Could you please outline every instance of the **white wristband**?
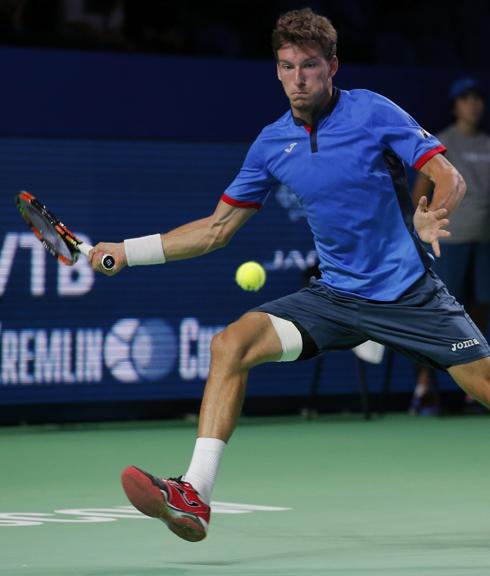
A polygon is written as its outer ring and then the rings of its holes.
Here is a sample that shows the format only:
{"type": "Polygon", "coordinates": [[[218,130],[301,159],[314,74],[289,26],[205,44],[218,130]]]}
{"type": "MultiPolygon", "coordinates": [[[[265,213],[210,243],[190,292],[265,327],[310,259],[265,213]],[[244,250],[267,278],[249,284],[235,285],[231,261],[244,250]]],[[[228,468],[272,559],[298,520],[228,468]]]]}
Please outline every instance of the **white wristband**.
{"type": "Polygon", "coordinates": [[[128,266],[161,264],[166,262],[160,234],[152,235],[124,240],[124,245],[128,266]]]}

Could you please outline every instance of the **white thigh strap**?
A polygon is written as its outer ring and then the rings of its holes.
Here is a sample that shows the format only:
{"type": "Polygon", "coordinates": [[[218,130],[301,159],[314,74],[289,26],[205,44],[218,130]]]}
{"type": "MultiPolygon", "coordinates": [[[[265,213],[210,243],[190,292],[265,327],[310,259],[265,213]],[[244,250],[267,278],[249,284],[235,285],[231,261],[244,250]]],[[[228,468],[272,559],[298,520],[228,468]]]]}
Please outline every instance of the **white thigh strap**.
{"type": "Polygon", "coordinates": [[[281,357],[278,361],[292,361],[297,359],[301,354],[303,347],[303,340],[300,332],[293,322],[281,318],[270,314],[268,315],[281,342],[283,353],[281,357]]]}

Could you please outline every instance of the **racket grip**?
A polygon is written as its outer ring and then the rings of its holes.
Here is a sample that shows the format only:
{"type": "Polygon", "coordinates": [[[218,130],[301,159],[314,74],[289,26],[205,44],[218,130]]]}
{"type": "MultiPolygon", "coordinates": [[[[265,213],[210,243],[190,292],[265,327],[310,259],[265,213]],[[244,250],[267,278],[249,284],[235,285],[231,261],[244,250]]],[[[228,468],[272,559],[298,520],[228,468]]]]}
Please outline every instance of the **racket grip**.
{"type": "MultiPolygon", "coordinates": [[[[104,254],[101,260],[102,267],[107,270],[111,270],[115,265],[115,261],[113,256],[109,254],[104,254]]],[[[85,242],[81,242],[78,246],[78,250],[84,255],[88,257],[90,252],[93,248],[93,246],[85,242]]]]}

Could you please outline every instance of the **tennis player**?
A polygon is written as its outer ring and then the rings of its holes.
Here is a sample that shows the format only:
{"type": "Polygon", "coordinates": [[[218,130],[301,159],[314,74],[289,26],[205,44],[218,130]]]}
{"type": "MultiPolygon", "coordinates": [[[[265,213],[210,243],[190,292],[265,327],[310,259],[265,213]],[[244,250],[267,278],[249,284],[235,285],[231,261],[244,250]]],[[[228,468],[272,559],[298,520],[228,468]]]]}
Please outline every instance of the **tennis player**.
{"type": "Polygon", "coordinates": [[[163,520],[176,535],[193,542],[206,537],[210,516],[210,498],[224,449],[236,425],[242,406],[249,369],[264,362],[305,360],[326,351],[351,348],[369,339],[382,343],[432,367],[447,371],[464,390],[490,407],[490,348],[481,333],[431,268],[433,259],[426,250],[430,245],[436,257],[440,255],[439,239],[449,236],[447,215],[457,207],[466,190],[461,174],[444,158],[445,147],[403,110],[385,97],[367,90],[343,91],[331,83],[338,69],[336,31],[329,20],[308,8],[281,15],[271,36],[279,76],[291,108],[275,122],[265,127],[251,146],[239,173],[223,194],[213,214],[163,234],[97,245],[90,256],[94,270],[111,275],[98,264],[104,253],[112,253],[116,262],[113,274],[128,266],[156,264],[200,256],[227,245],[235,233],[262,207],[271,189],[282,183],[294,191],[305,210],[319,257],[322,276],[304,289],[258,307],[231,324],[213,339],[210,370],[201,408],[198,436],[189,468],[181,478],[160,479],[132,466],[122,472],[122,484],[129,499],[143,514],[163,520]],[[414,212],[406,185],[405,163],[424,173],[436,186],[430,206],[424,195],[414,212]]]}

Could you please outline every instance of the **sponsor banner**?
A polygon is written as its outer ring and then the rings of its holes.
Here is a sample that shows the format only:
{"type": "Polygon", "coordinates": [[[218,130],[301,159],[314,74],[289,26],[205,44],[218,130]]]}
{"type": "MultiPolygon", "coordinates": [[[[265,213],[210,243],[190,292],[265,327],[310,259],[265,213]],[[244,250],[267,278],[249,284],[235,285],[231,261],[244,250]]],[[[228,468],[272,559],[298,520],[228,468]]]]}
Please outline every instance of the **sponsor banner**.
{"type": "Polygon", "coordinates": [[[108,378],[125,383],[150,382],[162,381],[170,375],[177,375],[183,381],[206,380],[209,368],[211,340],[224,326],[205,326],[196,318],[183,318],[177,327],[167,320],[156,318],[145,319],[125,318],[117,321],[107,329],[99,327],[91,328],[36,328],[11,329],[7,324],[0,324],[0,386],[66,384],[97,384],[108,378]]]}
{"type": "MultiPolygon", "coordinates": [[[[124,270],[112,279],[95,273],[82,256],[74,267],[66,267],[51,257],[28,229],[15,208],[14,195],[24,188],[36,195],[82,239],[92,244],[166,231],[212,213],[222,193],[239,170],[248,146],[235,143],[194,143],[0,138],[0,341],[0,404],[22,404],[159,399],[200,398],[209,367],[211,339],[217,332],[252,308],[302,288],[317,258],[304,213],[291,190],[283,186],[271,191],[265,206],[236,235],[226,248],[203,257],[157,266],[140,266],[124,270]],[[234,281],[237,266],[251,259],[262,263],[267,271],[267,282],[259,292],[244,292],[234,281]]],[[[248,395],[307,396],[315,366],[314,362],[267,365],[253,370],[248,385],[248,395]]],[[[324,392],[355,391],[357,384],[352,354],[339,352],[329,357],[324,392]]]]}

